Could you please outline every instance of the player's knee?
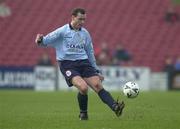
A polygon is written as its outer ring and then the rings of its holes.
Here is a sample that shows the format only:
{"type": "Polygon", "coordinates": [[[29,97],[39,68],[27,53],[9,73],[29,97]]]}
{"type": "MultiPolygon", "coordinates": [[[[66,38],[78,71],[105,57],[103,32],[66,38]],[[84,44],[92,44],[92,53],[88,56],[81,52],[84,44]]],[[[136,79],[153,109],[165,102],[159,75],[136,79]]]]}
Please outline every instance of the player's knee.
{"type": "Polygon", "coordinates": [[[83,94],[87,94],[88,90],[88,85],[86,83],[82,83],[79,87],[79,91],[83,94]]]}
{"type": "Polygon", "coordinates": [[[102,85],[99,83],[95,83],[97,84],[94,84],[93,89],[96,90],[94,91],[98,93],[101,89],[103,89],[102,85]]]}
{"type": "Polygon", "coordinates": [[[79,88],[80,92],[80,93],[85,94],[87,94],[88,90],[88,86],[82,86],[79,88]]]}

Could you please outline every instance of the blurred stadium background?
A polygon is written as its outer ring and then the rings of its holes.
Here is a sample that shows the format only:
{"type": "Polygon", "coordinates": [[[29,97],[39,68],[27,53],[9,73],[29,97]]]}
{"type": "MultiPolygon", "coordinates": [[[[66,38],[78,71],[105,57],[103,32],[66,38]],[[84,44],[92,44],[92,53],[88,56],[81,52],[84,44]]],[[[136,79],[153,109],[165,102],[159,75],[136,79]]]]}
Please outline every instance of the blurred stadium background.
{"type": "MultiPolygon", "coordinates": [[[[174,67],[176,61],[180,55],[180,21],[179,17],[180,13],[180,9],[179,0],[94,0],[25,0],[0,0],[0,96],[2,104],[1,112],[4,119],[0,117],[0,127],[14,128],[11,125],[7,126],[2,124],[4,121],[7,125],[11,116],[6,119],[6,110],[4,109],[11,105],[12,100],[19,102],[27,103],[18,98],[11,99],[16,96],[22,97],[24,96],[31,102],[35,100],[28,99],[37,94],[33,92],[32,89],[39,90],[48,90],[53,91],[68,90],[63,78],[58,72],[55,57],[55,51],[51,48],[40,48],[35,45],[34,41],[37,33],[42,33],[46,34],[66,23],[70,22],[70,13],[73,7],[82,7],[86,9],[88,15],[85,27],[89,30],[93,38],[96,58],[101,54],[102,44],[105,42],[110,53],[109,55],[111,58],[107,64],[101,63],[101,67],[106,78],[104,84],[107,89],[117,91],[121,90],[121,87],[125,81],[137,81],[143,91],[149,91],[167,91],[171,89],[180,89],[180,74],[179,70],[167,69],[171,71],[163,71],[167,64],[165,63],[167,58],[171,58],[173,63],[169,65],[174,67]],[[113,65],[113,53],[116,47],[120,43],[125,47],[127,51],[131,53],[133,58],[130,64],[126,63],[113,65]],[[54,67],[37,66],[39,60],[44,53],[49,55],[54,67]],[[170,17],[170,21],[165,18],[169,10],[171,10],[179,15],[177,17],[170,17]],[[30,91],[19,91],[12,93],[14,89],[31,89],[30,91]],[[32,96],[25,96],[31,93],[32,96]],[[9,104],[5,103],[9,101],[9,104]]],[[[53,93],[48,93],[47,97],[43,95],[47,93],[39,93],[41,97],[48,98],[49,94],[54,97],[58,96],[55,91],[53,96],[53,93]]],[[[129,119],[132,114],[131,114],[125,118],[123,125],[124,129],[126,126],[126,120],[130,120],[127,122],[132,122],[133,119],[129,119]]],[[[141,120],[141,116],[134,113],[134,119],[141,120]]],[[[154,95],[147,95],[147,97],[143,92],[142,98],[144,95],[147,100],[154,95]]],[[[128,103],[134,107],[135,103],[136,102],[132,101],[128,103]]],[[[175,99],[180,94],[176,92],[173,99],[175,99]]],[[[113,127],[107,125],[109,129],[119,127],[118,125],[113,127]]],[[[149,127],[154,128],[160,125],[156,124],[149,127]]],[[[42,99],[38,98],[37,102],[39,103],[42,99]]],[[[97,120],[101,120],[101,117],[97,116],[97,120]]],[[[91,124],[88,128],[95,128],[91,124]]],[[[95,113],[96,111],[94,107],[92,109],[95,113]]],[[[60,126],[49,126],[56,128],[60,126]]],[[[41,128],[48,128],[41,125],[41,128]]],[[[70,117],[66,113],[65,117],[70,117]]],[[[155,106],[149,105],[149,108],[155,106]]],[[[19,107],[15,106],[17,111],[19,107]]],[[[33,112],[27,115],[33,115],[33,112]]],[[[12,121],[9,124],[14,125],[12,121]]],[[[20,125],[17,127],[26,127],[20,125]]],[[[136,128],[141,128],[141,126],[137,126],[136,128]]],[[[101,127],[102,129],[106,129],[106,127],[101,127]]],[[[138,112],[142,111],[137,108],[138,112]]],[[[72,124],[77,128],[75,123],[72,124]]],[[[159,101],[163,101],[162,97],[159,101]]],[[[144,102],[145,101],[139,101],[139,103],[144,102]]],[[[35,122],[32,118],[31,122],[35,122]]],[[[70,96],[75,93],[70,93],[70,96]]],[[[174,118],[175,121],[179,118],[174,118]]],[[[154,94],[159,97],[157,93],[154,94]]],[[[48,100],[51,104],[53,102],[48,100]]],[[[171,93],[167,94],[171,96],[171,93]]],[[[148,127],[145,123],[145,127],[148,127]]]]}
{"type": "MultiPolygon", "coordinates": [[[[169,23],[165,20],[165,15],[169,8],[173,7],[174,11],[178,13],[180,12],[179,4],[178,0],[171,1],[169,0],[137,0],[133,1],[127,0],[115,0],[111,1],[107,0],[98,1],[102,4],[97,4],[97,0],[92,0],[88,1],[84,0],[54,0],[52,1],[48,0],[45,2],[42,0],[29,0],[25,2],[22,0],[10,1],[12,0],[1,0],[1,4],[4,8],[1,7],[0,26],[0,48],[1,52],[0,56],[1,76],[6,71],[5,68],[10,69],[13,67],[17,67],[21,70],[26,67],[33,69],[44,52],[45,53],[49,54],[54,65],[56,65],[54,49],[48,48],[39,48],[35,45],[34,40],[37,33],[47,34],[60,26],[70,21],[70,13],[73,7],[83,7],[87,9],[88,15],[86,27],[90,32],[92,34],[96,57],[101,53],[101,45],[104,41],[112,54],[117,44],[121,44],[132,54],[133,58],[131,66],[144,67],[149,68],[152,73],[162,72],[166,64],[165,63],[166,58],[171,57],[174,61],[180,54],[180,43],[179,45],[180,37],[179,35],[180,31],[180,26],[178,21],[169,23]]],[[[108,65],[112,65],[111,61],[108,65]]],[[[0,77],[2,81],[4,78],[0,77]]],[[[100,65],[106,65],[105,63],[100,65]]],[[[105,60],[107,60],[106,56],[105,60]]]]}
{"type": "MultiPolygon", "coordinates": [[[[5,1],[11,10],[11,15],[0,20],[1,47],[0,65],[17,66],[31,66],[35,65],[39,57],[44,50],[36,47],[34,43],[34,39],[37,33],[43,33],[45,34],[70,21],[70,11],[75,7],[83,7],[87,9],[88,15],[86,26],[88,28],[92,35],[94,43],[96,49],[102,41],[108,41],[110,49],[114,49],[114,45],[120,41],[122,41],[126,48],[134,54],[134,65],[141,66],[148,66],[154,71],[160,71],[163,65],[163,61],[167,55],[176,57],[179,53],[179,49],[180,47],[178,42],[180,38],[179,35],[179,24],[170,25],[164,22],[164,16],[169,4],[169,0],[158,0],[154,1],[146,0],[147,1],[139,0],[134,1],[126,0],[114,0],[113,2],[106,0],[98,1],[102,3],[98,5],[96,0],[92,0],[88,1],[84,0],[54,0],[52,1],[48,0],[45,2],[42,0],[29,0],[25,2],[22,0],[17,0],[13,2],[10,0],[5,0],[5,1]]],[[[53,50],[48,50],[48,51],[55,63],[54,53],[53,50]]]]}

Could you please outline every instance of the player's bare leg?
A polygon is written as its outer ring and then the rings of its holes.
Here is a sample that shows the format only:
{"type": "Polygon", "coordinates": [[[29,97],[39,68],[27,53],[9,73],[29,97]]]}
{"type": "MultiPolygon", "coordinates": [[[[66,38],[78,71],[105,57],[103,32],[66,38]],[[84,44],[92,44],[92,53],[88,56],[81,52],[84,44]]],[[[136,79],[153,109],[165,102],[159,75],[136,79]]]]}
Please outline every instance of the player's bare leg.
{"type": "Polygon", "coordinates": [[[88,115],[87,110],[88,106],[87,108],[88,104],[88,96],[87,94],[88,90],[88,86],[86,82],[79,76],[76,76],[72,78],[72,83],[79,91],[79,92],[77,96],[78,101],[80,110],[80,114],[79,116],[80,120],[88,120],[88,115]]]}
{"type": "Polygon", "coordinates": [[[81,94],[86,95],[88,91],[88,85],[87,84],[82,77],[78,76],[76,76],[72,78],[72,84],[78,89],[81,94]]]}
{"type": "Polygon", "coordinates": [[[121,115],[125,105],[124,102],[118,102],[118,99],[116,102],[113,98],[110,93],[103,88],[101,81],[99,77],[100,76],[92,76],[94,77],[84,78],[84,79],[89,86],[91,86],[92,89],[98,94],[102,101],[110,107],[115,113],[118,117],[121,115]]]}

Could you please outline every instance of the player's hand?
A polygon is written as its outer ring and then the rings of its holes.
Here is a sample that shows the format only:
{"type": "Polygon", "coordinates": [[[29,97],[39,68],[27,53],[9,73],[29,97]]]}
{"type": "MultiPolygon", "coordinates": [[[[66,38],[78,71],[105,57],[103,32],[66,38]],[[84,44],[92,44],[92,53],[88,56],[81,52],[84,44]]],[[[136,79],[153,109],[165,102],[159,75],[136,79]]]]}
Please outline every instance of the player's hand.
{"type": "Polygon", "coordinates": [[[37,34],[35,41],[36,44],[39,45],[42,43],[43,35],[44,34],[37,34]]]}

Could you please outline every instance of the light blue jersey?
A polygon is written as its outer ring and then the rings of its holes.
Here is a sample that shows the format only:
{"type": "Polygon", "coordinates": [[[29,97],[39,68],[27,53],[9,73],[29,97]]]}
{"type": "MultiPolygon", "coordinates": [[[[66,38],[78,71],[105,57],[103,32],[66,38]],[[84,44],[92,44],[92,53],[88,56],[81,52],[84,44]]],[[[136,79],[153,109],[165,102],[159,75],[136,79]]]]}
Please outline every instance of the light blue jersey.
{"type": "Polygon", "coordinates": [[[99,70],[96,64],[96,59],[95,61],[94,53],[91,36],[90,35],[88,31],[84,28],[82,28],[79,30],[74,30],[70,24],[67,24],[63,26],[50,33],[43,37],[43,46],[50,46],[55,48],[56,50],[56,59],[61,61],[64,60],[69,60],[73,61],[78,60],[88,59],[92,65],[95,69],[99,70]]]}

